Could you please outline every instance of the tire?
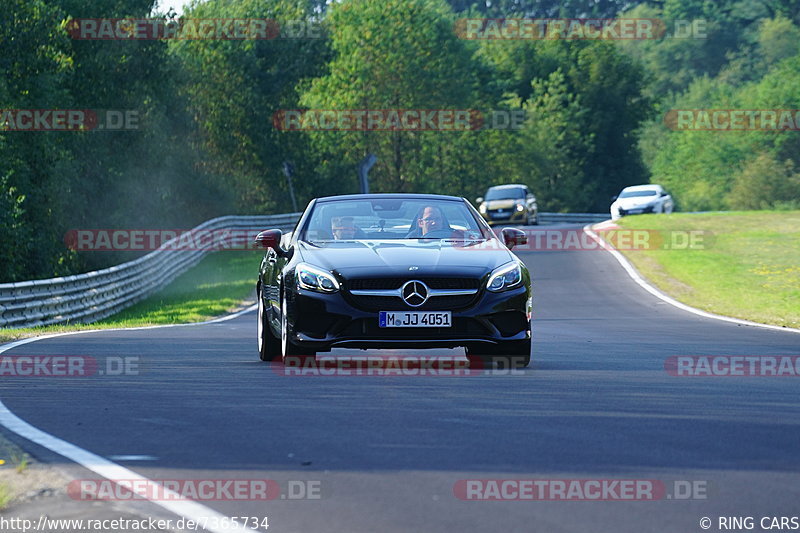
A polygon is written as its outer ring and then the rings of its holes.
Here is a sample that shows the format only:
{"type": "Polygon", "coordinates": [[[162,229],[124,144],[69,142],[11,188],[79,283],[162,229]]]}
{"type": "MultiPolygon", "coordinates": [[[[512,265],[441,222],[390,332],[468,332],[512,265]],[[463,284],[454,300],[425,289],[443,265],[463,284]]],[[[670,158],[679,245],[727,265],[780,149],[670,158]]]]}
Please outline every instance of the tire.
{"type": "Polygon", "coordinates": [[[538,211],[537,211],[533,221],[532,225],[539,225],[539,216],[538,211]]]}
{"type": "Polygon", "coordinates": [[[260,286],[257,291],[258,303],[258,328],[257,332],[258,342],[259,357],[261,361],[271,361],[280,356],[280,341],[273,335],[267,319],[264,307],[263,297],[260,286]]]}
{"type": "Polygon", "coordinates": [[[502,368],[524,368],[530,365],[531,357],[531,340],[527,339],[522,341],[511,341],[503,343],[499,345],[489,346],[469,347],[467,350],[467,357],[479,359],[483,364],[492,364],[502,368]]]}
{"type": "Polygon", "coordinates": [[[297,356],[316,356],[316,351],[300,347],[293,343],[288,337],[288,307],[285,294],[282,294],[281,301],[281,335],[280,346],[281,360],[285,361],[286,357],[297,356]]]}

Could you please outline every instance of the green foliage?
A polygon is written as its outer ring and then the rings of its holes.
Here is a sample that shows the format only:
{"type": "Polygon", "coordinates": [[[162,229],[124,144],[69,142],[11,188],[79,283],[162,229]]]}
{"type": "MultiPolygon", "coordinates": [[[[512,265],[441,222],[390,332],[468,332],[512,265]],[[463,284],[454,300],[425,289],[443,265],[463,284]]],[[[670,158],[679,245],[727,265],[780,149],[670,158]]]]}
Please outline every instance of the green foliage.
{"type": "MultiPolygon", "coordinates": [[[[467,42],[459,40],[453,29],[454,20],[442,0],[349,0],[333,6],[329,14],[328,24],[331,29],[331,46],[335,54],[328,66],[326,74],[313,80],[300,99],[301,106],[312,109],[423,110],[457,109],[466,110],[475,107],[481,101],[480,65],[472,59],[473,53],[467,42]]],[[[474,144],[475,133],[431,131],[324,131],[312,133],[313,145],[333,169],[351,169],[370,152],[379,157],[369,176],[373,191],[432,191],[454,190],[449,186],[468,176],[475,178],[475,168],[463,168],[464,147],[474,144]]]]}
{"type": "Polygon", "coordinates": [[[775,160],[769,154],[763,153],[748,163],[734,179],[731,191],[726,197],[727,203],[732,209],[740,210],[780,208],[784,209],[800,207],[800,174],[795,171],[794,164],[790,161],[780,162],[775,160]]]}
{"type": "MultiPolygon", "coordinates": [[[[750,188],[742,180],[755,179],[755,169],[778,165],[777,161],[788,161],[796,166],[800,159],[800,141],[797,137],[797,131],[772,132],[750,131],[739,132],[719,131],[664,131],[663,125],[653,125],[660,130],[661,142],[651,160],[652,180],[661,183],[674,192],[684,210],[714,210],[748,206],[755,208],[761,205],[772,206],[781,201],[789,201],[793,199],[786,189],[770,187],[760,191],[753,203],[747,203],[743,196],[750,188]],[[776,194],[772,199],[764,195],[776,194]]],[[[675,101],[676,109],[800,109],[800,54],[777,63],[761,80],[736,86],[705,78],[695,81],[686,93],[675,101]]]]}
{"type": "Polygon", "coordinates": [[[520,182],[531,186],[546,211],[606,211],[611,196],[624,186],[653,180],[670,188],[683,210],[794,206],[800,155],[800,136],[793,132],[676,132],[664,126],[664,113],[674,108],[800,109],[800,0],[652,0],[501,0],[497,1],[431,0],[195,0],[184,15],[195,18],[268,18],[284,26],[294,20],[322,29],[320,36],[261,40],[72,40],[64,28],[71,17],[152,17],[153,0],[5,0],[0,15],[0,109],[109,109],[138,111],[140,128],[134,132],[0,132],[0,281],[50,277],[103,267],[131,258],[126,254],[78,254],[65,248],[61,237],[71,228],[185,228],[220,214],[285,212],[291,210],[283,163],[290,160],[295,169],[294,186],[301,208],[313,197],[358,191],[356,165],[369,152],[379,156],[370,176],[372,190],[447,193],[475,198],[493,184],[520,182]],[[281,131],[272,126],[276,112],[298,109],[474,109],[491,118],[493,111],[526,113],[521,129],[460,131],[281,131]],[[669,32],[659,39],[640,41],[473,41],[460,39],[453,26],[458,18],[508,16],[661,18],[669,32]],[[706,38],[672,38],[675,21],[704,19],[706,38]]]}
{"type": "MultiPolygon", "coordinates": [[[[185,40],[171,42],[171,52],[186,72],[181,90],[196,121],[196,131],[192,138],[194,146],[203,156],[203,165],[234,197],[236,212],[287,212],[290,204],[286,179],[281,171],[283,161],[291,161],[296,169],[295,187],[302,204],[326,189],[314,175],[315,162],[302,136],[289,137],[270,127],[274,113],[280,109],[291,109],[297,107],[297,86],[305,79],[319,74],[328,56],[327,41],[322,38],[278,38],[262,40],[185,40]]],[[[314,22],[313,2],[242,0],[235,3],[219,0],[194,4],[187,16],[194,18],[259,18],[276,20],[278,25],[297,20],[314,22]]]]}
{"type": "Polygon", "coordinates": [[[507,146],[493,146],[516,172],[514,180],[526,183],[540,196],[544,210],[606,211],[611,196],[625,186],[646,181],[647,177],[637,147],[636,131],[652,113],[652,101],[643,95],[645,84],[642,68],[608,42],[588,41],[561,42],[557,41],[515,42],[486,42],[482,51],[505,80],[514,105],[524,108],[529,117],[525,130],[507,146]]]}
{"type": "Polygon", "coordinates": [[[477,2],[473,0],[449,0],[448,2],[456,12],[466,11],[472,9],[486,17],[498,17],[511,16],[515,14],[541,18],[547,17],[598,18],[611,18],[621,11],[636,3],[626,0],[484,0],[477,2]]]}
{"type": "Polygon", "coordinates": [[[526,111],[526,120],[523,132],[505,137],[504,142],[513,142],[515,147],[508,158],[517,180],[527,184],[540,196],[541,208],[549,211],[586,210],[592,205],[597,189],[596,182],[585,173],[587,161],[593,150],[593,136],[584,126],[590,118],[589,110],[582,106],[579,97],[569,92],[564,74],[558,69],[544,80],[536,79],[532,82],[532,94],[524,104],[518,97],[514,103],[526,111]]]}
{"type": "Polygon", "coordinates": [[[758,37],[759,52],[765,61],[767,65],[773,65],[787,58],[797,55],[800,51],[800,28],[794,25],[791,20],[782,16],[772,19],[766,19],[760,22],[758,37]]]}

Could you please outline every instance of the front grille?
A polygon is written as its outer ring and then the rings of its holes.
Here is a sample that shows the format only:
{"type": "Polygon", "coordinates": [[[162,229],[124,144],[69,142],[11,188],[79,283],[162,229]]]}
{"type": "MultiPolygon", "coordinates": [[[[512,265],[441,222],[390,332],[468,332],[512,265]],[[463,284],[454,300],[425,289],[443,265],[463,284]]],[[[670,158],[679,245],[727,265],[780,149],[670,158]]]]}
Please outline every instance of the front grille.
{"type": "Polygon", "coordinates": [[[398,289],[406,282],[414,279],[424,282],[430,289],[478,289],[481,281],[477,279],[465,278],[427,277],[421,278],[368,278],[347,280],[346,285],[349,290],[373,290],[377,289],[386,290],[391,290],[398,289]]]}
{"type": "Polygon", "coordinates": [[[344,285],[346,289],[345,295],[351,304],[363,310],[371,312],[386,310],[418,310],[422,311],[463,309],[475,303],[480,293],[481,279],[452,277],[410,277],[406,278],[392,277],[385,278],[364,278],[347,280],[344,285]],[[431,296],[422,306],[416,307],[409,306],[398,296],[384,296],[354,295],[348,291],[361,290],[399,290],[407,281],[417,280],[426,284],[429,289],[448,290],[474,290],[476,294],[444,296],[431,296]]]}
{"type": "Polygon", "coordinates": [[[418,307],[414,307],[407,305],[400,297],[384,296],[361,296],[349,295],[352,304],[358,308],[369,312],[403,310],[407,311],[414,310],[422,311],[443,310],[453,310],[467,307],[474,303],[479,293],[469,295],[430,297],[424,304],[418,307]]]}

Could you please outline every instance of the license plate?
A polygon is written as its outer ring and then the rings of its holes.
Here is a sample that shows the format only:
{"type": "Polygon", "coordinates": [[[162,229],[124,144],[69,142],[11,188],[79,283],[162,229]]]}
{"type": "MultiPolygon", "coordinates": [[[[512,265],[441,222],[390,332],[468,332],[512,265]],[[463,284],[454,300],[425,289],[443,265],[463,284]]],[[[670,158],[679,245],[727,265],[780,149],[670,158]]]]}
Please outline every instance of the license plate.
{"type": "Polygon", "coordinates": [[[379,327],[383,328],[400,327],[451,327],[452,323],[451,311],[431,312],[413,312],[391,311],[381,311],[379,314],[379,327]]]}
{"type": "Polygon", "coordinates": [[[628,213],[631,214],[641,214],[643,210],[641,209],[631,209],[633,210],[628,210],[628,213]]]}

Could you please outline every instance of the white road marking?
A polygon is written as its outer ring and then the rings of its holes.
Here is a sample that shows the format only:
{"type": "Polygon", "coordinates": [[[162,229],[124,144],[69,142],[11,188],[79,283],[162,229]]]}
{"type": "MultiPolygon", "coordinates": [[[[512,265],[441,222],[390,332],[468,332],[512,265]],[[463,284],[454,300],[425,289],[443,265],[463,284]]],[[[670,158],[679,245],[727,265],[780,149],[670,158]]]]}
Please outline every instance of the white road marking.
{"type": "MultiPolygon", "coordinates": [[[[0,424],[10,431],[53,452],[58,454],[107,479],[138,480],[152,486],[155,482],[109,460],[49,434],[31,425],[15,415],[0,400],[0,424]]],[[[258,532],[259,530],[248,528],[239,523],[223,526],[232,522],[230,518],[210,508],[191,500],[182,500],[180,495],[167,489],[159,491],[166,497],[164,501],[147,498],[147,494],[139,494],[142,498],[179,516],[200,524],[216,521],[217,527],[207,525],[204,529],[213,533],[246,532],[258,532]]],[[[212,320],[195,323],[162,325],[127,328],[115,328],[88,330],[53,334],[23,339],[0,346],[0,354],[18,346],[38,341],[43,339],[94,332],[137,330],[204,325],[224,322],[256,310],[257,304],[236,313],[212,320]]]]}
{"type": "MultiPolygon", "coordinates": [[[[607,250],[620,264],[634,281],[647,291],[663,301],[675,307],[693,314],[704,317],[737,324],[785,332],[800,333],[800,329],[791,328],[759,323],[715,314],[691,307],[676,300],[662,292],[644,279],[627,259],[609,243],[596,234],[592,229],[592,224],[588,224],[582,229],[586,233],[607,250]]],[[[607,224],[608,221],[600,224],[607,224]]]]}

